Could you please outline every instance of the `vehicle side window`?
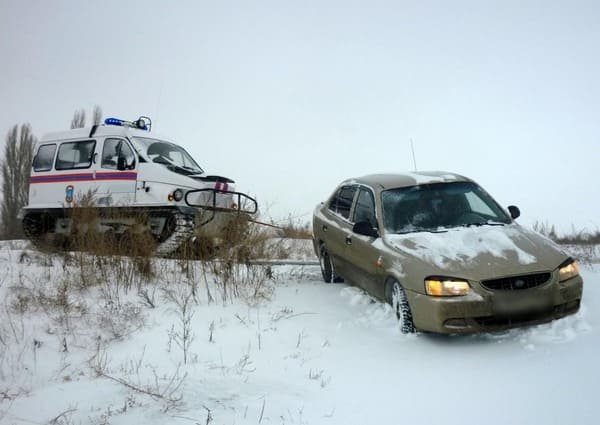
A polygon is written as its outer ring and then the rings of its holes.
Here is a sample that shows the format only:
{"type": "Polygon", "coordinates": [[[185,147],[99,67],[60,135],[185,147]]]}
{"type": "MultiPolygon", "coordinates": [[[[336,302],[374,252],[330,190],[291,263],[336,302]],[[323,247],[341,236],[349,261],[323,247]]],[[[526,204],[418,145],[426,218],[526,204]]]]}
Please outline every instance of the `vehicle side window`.
{"type": "Polygon", "coordinates": [[[50,171],[52,167],[53,162],[56,150],[56,144],[49,144],[40,146],[37,153],[34,158],[33,163],[33,167],[35,172],[46,171],[50,171]]]}
{"type": "Polygon", "coordinates": [[[66,142],[61,144],[59,148],[55,166],[56,170],[82,169],[91,167],[95,145],[95,141],[89,140],[90,141],[72,142],[66,142]]]}
{"type": "Polygon", "coordinates": [[[370,223],[372,227],[376,227],[376,223],[375,208],[374,202],[373,195],[371,191],[363,188],[361,188],[358,196],[354,212],[354,216],[352,221],[355,223],[366,221],[370,223]]]}
{"type": "Polygon", "coordinates": [[[135,168],[135,156],[133,151],[125,140],[121,139],[106,139],[104,143],[102,155],[101,166],[103,168],[125,170],[130,170],[135,168]],[[119,161],[121,165],[119,168],[119,161]]]}
{"type": "Polygon", "coordinates": [[[349,219],[350,214],[350,210],[352,206],[353,199],[356,192],[357,188],[356,186],[345,186],[340,188],[331,201],[328,208],[333,212],[338,214],[347,219],[349,219]]]}

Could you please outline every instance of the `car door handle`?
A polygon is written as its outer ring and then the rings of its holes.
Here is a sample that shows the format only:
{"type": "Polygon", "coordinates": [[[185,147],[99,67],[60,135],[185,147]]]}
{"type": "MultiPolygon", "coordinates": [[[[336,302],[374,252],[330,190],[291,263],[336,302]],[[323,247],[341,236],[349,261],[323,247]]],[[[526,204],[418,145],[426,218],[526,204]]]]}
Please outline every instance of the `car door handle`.
{"type": "Polygon", "coordinates": [[[348,245],[352,245],[352,237],[350,236],[346,236],[345,241],[346,244],[348,245]]]}
{"type": "Polygon", "coordinates": [[[322,228],[323,231],[326,232],[327,232],[328,228],[327,225],[323,225],[322,228]]]}

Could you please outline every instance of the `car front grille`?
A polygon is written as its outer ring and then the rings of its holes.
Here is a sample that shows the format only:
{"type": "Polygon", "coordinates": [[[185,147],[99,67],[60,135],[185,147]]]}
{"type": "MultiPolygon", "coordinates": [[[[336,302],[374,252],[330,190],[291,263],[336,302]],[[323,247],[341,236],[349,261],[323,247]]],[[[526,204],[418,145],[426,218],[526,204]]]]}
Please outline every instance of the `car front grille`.
{"type": "Polygon", "coordinates": [[[478,325],[487,329],[500,329],[526,325],[530,324],[541,323],[560,318],[577,312],[580,307],[580,299],[554,306],[552,309],[546,311],[525,313],[523,314],[504,316],[495,316],[479,317],[473,318],[478,325]]]}
{"type": "Polygon", "coordinates": [[[481,282],[485,288],[493,290],[502,290],[506,291],[511,290],[523,290],[533,288],[542,285],[550,280],[551,276],[551,272],[543,272],[534,274],[515,276],[489,280],[485,280],[481,282]]]}

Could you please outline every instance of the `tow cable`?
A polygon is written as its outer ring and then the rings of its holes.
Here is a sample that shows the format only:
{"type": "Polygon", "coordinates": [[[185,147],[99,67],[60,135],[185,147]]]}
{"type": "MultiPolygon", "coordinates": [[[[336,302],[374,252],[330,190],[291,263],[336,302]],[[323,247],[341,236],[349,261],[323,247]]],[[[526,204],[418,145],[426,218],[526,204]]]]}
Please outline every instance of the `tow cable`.
{"type": "MultiPolygon", "coordinates": [[[[256,265],[268,265],[270,266],[281,265],[310,266],[319,265],[319,261],[302,260],[284,259],[276,259],[272,260],[254,260],[249,263],[256,265]]],[[[248,219],[248,221],[256,224],[272,228],[284,231],[289,230],[289,228],[267,223],[252,219],[248,219]]],[[[312,239],[312,234],[308,234],[312,239]]],[[[309,239],[307,238],[298,238],[301,239],[309,239]]]]}

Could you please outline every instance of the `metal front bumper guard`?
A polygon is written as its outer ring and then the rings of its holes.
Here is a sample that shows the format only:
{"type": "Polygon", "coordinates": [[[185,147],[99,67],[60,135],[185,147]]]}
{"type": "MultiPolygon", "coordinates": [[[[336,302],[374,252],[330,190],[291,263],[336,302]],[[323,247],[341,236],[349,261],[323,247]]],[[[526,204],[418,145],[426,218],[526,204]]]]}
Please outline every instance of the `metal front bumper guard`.
{"type": "Polygon", "coordinates": [[[200,225],[204,225],[213,220],[216,212],[223,213],[237,213],[254,214],[258,211],[257,201],[253,198],[243,193],[234,191],[220,190],[212,188],[189,190],[185,195],[185,201],[188,206],[213,212],[208,220],[203,221],[200,225]],[[236,202],[230,207],[218,205],[217,199],[219,195],[223,197],[231,195],[236,202]],[[189,199],[190,195],[200,193],[208,195],[206,196],[199,195],[197,198],[207,202],[199,203],[189,199]]]}

